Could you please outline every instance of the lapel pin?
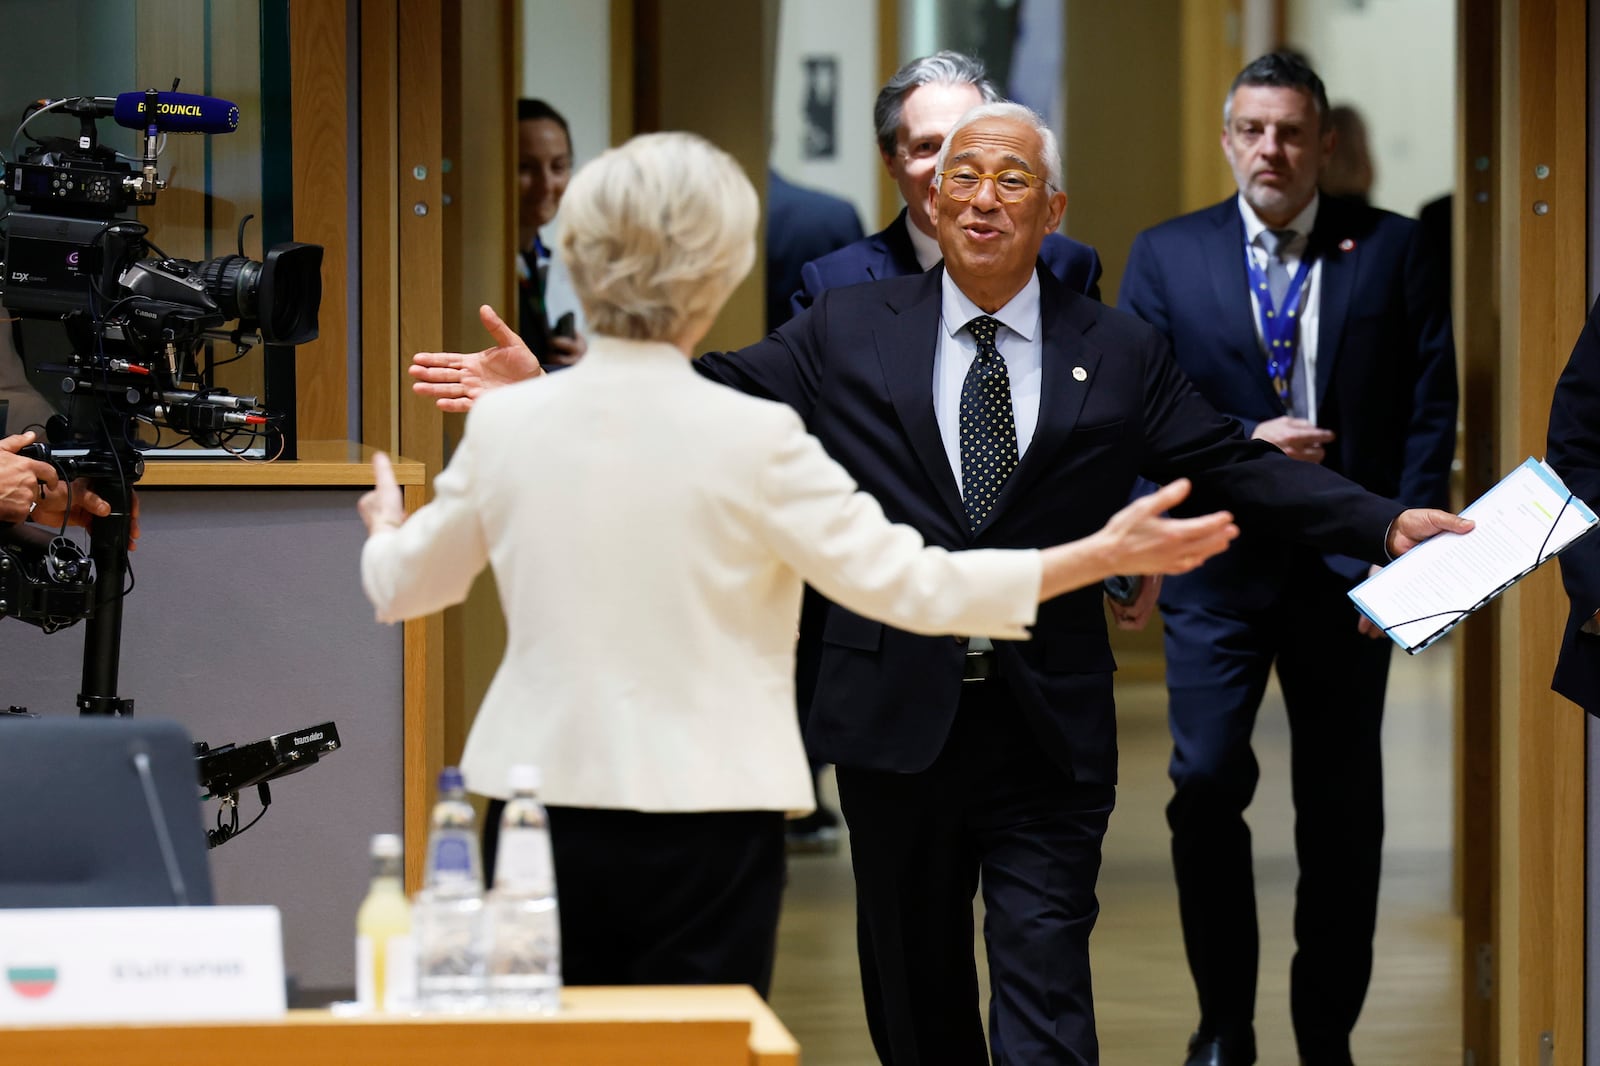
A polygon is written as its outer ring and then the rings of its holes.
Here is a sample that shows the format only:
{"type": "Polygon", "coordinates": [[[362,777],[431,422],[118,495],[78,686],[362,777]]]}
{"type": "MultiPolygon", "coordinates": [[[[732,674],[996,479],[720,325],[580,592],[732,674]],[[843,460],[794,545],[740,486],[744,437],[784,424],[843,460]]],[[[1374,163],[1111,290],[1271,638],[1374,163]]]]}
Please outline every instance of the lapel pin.
{"type": "Polygon", "coordinates": [[[1355,243],[1353,239],[1345,238],[1339,243],[1338,247],[1340,251],[1347,253],[1355,249],[1355,243]]]}
{"type": "Polygon", "coordinates": [[[1080,382],[1087,380],[1087,371],[1081,366],[1077,366],[1073,368],[1072,374],[1074,379],[1080,382]]]}

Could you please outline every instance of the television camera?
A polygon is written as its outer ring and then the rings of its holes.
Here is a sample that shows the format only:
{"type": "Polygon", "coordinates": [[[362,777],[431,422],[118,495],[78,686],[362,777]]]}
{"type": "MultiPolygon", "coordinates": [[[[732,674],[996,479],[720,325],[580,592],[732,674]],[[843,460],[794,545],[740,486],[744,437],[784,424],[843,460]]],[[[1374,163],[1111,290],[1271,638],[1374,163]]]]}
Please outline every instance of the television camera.
{"type": "MultiPolygon", "coordinates": [[[[0,524],[0,617],[9,616],[52,632],[85,620],[84,664],[77,706],[83,715],[131,715],[134,701],[116,696],[123,596],[131,585],[127,554],[134,507],[133,487],[144,474],[144,452],[188,442],[241,454],[281,455],[280,418],[252,396],[236,396],[214,385],[212,344],[229,344],[236,359],[256,344],[297,345],[317,338],[323,247],[298,241],[275,245],[257,262],[243,252],[246,215],[238,230],[238,252],[201,262],[166,255],[130,211],[152,204],[166,184],[156,165],[169,133],[230,133],[238,124],[238,108],[225,100],[171,91],[35,101],[25,111],[8,157],[0,156],[7,207],[0,221],[0,305],[18,320],[57,323],[66,341],[64,355],[18,349],[30,374],[60,385],[46,429],[50,444],[29,446],[29,456],[51,463],[69,485],[82,479],[111,506],[111,514],[91,520],[88,553],[59,530],[0,524]],[[141,132],[142,156],[125,155],[102,143],[97,124],[106,118],[141,132]],[[48,115],[77,121],[75,136],[47,136],[37,132],[48,115]]],[[[237,771],[207,782],[205,768],[226,762],[198,744],[203,787],[225,797],[237,771]]],[[[264,780],[315,761],[306,750],[280,768],[259,767],[253,784],[264,780]]]]}

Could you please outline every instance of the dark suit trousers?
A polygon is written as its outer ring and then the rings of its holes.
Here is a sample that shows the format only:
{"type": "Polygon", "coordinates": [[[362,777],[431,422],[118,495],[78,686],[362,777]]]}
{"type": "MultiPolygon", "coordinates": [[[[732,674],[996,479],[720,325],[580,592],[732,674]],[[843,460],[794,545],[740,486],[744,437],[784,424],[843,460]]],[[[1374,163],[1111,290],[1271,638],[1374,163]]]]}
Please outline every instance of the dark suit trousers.
{"type": "Polygon", "coordinates": [[[972,908],[981,873],[992,997],[990,1027],[995,1062],[1021,1066],[1098,1063],[1087,943],[1098,914],[1095,886],[1115,788],[1109,785],[1079,785],[1044,756],[1002,679],[964,683],[957,719],[941,755],[927,771],[909,774],[836,768],[842,810],[849,825],[857,891],[858,944],[869,1027],[880,1060],[890,1066],[964,1066],[989,1062],[979,1014],[972,908]]]}
{"type": "Polygon", "coordinates": [[[1276,602],[1259,610],[1237,611],[1204,604],[1173,590],[1171,608],[1163,604],[1173,754],[1170,773],[1176,788],[1168,813],[1186,949],[1200,1000],[1201,1031],[1254,1053],[1253,1021],[1259,950],[1250,832],[1243,817],[1260,775],[1250,738],[1270,670],[1276,664],[1291,733],[1291,769],[1299,875],[1294,924],[1297,949],[1291,969],[1291,1011],[1301,1058],[1309,1066],[1349,1063],[1349,1041],[1370,981],[1383,830],[1380,733],[1391,643],[1358,634],[1356,612],[1344,594],[1351,583],[1309,558],[1285,580],[1276,602]]]}
{"type": "MultiPolygon", "coordinates": [[[[769,811],[662,813],[552,806],[549,811],[561,930],[564,983],[578,985],[749,984],[765,999],[770,989],[785,868],[783,814],[769,811]]],[[[483,848],[486,874],[492,881],[502,801],[491,800],[486,817],[483,848]]]]}

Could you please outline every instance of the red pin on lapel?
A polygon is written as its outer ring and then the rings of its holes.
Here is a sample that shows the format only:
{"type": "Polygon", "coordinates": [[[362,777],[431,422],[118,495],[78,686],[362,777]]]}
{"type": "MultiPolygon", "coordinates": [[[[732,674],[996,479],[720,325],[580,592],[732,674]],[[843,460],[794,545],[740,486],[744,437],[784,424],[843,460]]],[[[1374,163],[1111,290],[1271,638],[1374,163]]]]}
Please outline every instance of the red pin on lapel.
{"type": "Polygon", "coordinates": [[[1355,243],[1353,239],[1345,238],[1338,245],[1339,250],[1343,252],[1351,252],[1355,247],[1355,243]]]}

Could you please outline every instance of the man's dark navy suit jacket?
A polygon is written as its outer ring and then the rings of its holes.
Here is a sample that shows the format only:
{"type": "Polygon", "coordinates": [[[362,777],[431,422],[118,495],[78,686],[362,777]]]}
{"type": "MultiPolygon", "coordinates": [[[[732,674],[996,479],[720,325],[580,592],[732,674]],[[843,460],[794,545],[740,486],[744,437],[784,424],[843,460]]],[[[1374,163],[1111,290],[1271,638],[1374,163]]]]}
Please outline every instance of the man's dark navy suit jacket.
{"type": "MultiPolygon", "coordinates": [[[[1178,370],[1165,338],[1147,324],[1064,287],[1041,263],[1042,371],[1040,414],[1034,438],[988,517],[975,532],[969,529],[932,407],[933,366],[941,315],[942,266],[924,274],[827,290],[810,309],[755,346],[697,360],[701,373],[749,393],[787,403],[892,519],[915,527],[930,543],[947,548],[1047,546],[1090,535],[1126,503],[1137,475],[1163,482],[1185,475],[1196,480],[1197,508],[1231,507],[1242,526],[1260,526],[1277,536],[1312,540],[1323,549],[1381,560],[1385,531],[1401,508],[1365,493],[1325,469],[1303,467],[1264,442],[1245,440],[1233,421],[1217,413],[1178,370]]],[[[950,637],[923,637],[895,629],[830,605],[823,629],[822,662],[806,738],[813,756],[853,768],[916,772],[929,767],[944,745],[957,711],[965,649],[950,637]]],[[[1116,752],[1110,650],[1098,584],[1043,603],[1029,642],[996,642],[1001,671],[1044,749],[1081,782],[1115,782],[1116,752]]]]}
{"type": "MultiPolygon", "coordinates": [[[[1600,508],[1600,302],[1596,303],[1556,387],[1549,421],[1546,458],[1573,493],[1593,508],[1600,508]]],[[[1600,715],[1600,635],[1581,632],[1581,627],[1600,607],[1600,533],[1592,533],[1560,555],[1560,567],[1571,607],[1552,687],[1593,714],[1600,715]]]]}
{"type": "MultiPolygon", "coordinates": [[[[1317,423],[1336,433],[1322,465],[1405,507],[1447,507],[1457,416],[1457,391],[1453,342],[1443,273],[1416,221],[1348,201],[1323,196],[1310,244],[1322,265],[1316,360],[1317,423]]],[[[1151,228],[1135,238],[1118,303],[1171,338],[1178,365],[1212,403],[1252,433],[1258,423],[1285,414],[1268,376],[1249,297],[1244,228],[1236,196],[1221,203],[1151,228]]],[[[1232,548],[1193,573],[1165,581],[1162,599],[1211,594],[1235,605],[1265,605],[1281,593],[1288,568],[1306,549],[1248,527],[1232,548]]],[[[1352,582],[1367,572],[1366,560],[1328,557],[1326,563],[1352,582]]]]}

